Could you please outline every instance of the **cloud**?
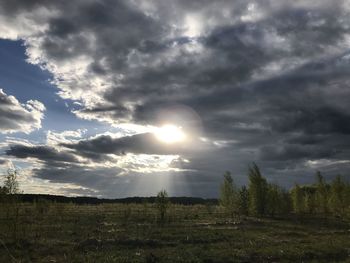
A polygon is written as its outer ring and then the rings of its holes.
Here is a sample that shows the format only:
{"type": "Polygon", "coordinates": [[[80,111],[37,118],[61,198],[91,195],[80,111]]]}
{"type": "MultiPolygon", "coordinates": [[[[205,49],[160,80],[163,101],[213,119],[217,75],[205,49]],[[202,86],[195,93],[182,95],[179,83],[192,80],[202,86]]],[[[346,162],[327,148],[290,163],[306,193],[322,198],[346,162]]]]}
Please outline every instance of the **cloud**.
{"type": "MultiPolygon", "coordinates": [[[[134,186],[140,176],[145,176],[153,180],[164,180],[160,178],[171,175],[175,176],[183,172],[180,161],[187,162],[176,154],[180,148],[174,147],[162,148],[152,133],[141,134],[130,136],[119,137],[101,134],[90,138],[76,138],[82,136],[81,131],[66,131],[59,133],[47,132],[47,138],[51,145],[40,145],[27,142],[18,143],[9,139],[5,152],[7,156],[16,162],[29,161],[32,165],[24,169],[33,180],[44,180],[49,184],[67,184],[66,192],[80,187],[84,193],[94,193],[98,195],[111,197],[124,196],[132,193],[136,194],[134,186]]],[[[155,194],[159,189],[155,186],[162,187],[158,183],[145,189],[145,194],[155,194]]],[[[64,191],[63,185],[60,191],[64,191]]]]}
{"type": "MultiPolygon", "coordinates": [[[[191,107],[203,118],[205,126],[210,127],[219,119],[224,119],[242,106],[256,107],[256,112],[271,114],[269,126],[279,126],[272,122],[280,119],[278,112],[266,111],[255,102],[266,101],[275,98],[283,100],[282,92],[286,91],[302,97],[308,90],[300,91],[304,85],[318,85],[320,90],[327,84],[319,82],[323,78],[325,83],[339,74],[347,75],[346,68],[342,72],[324,72],[316,67],[322,67],[318,58],[339,56],[348,47],[346,22],[342,18],[346,16],[345,2],[340,1],[332,6],[321,0],[317,5],[308,1],[297,4],[289,1],[284,4],[273,4],[269,1],[246,3],[242,1],[222,1],[214,6],[208,2],[206,6],[199,3],[186,4],[182,1],[174,1],[170,8],[157,0],[136,6],[134,2],[119,1],[111,5],[110,1],[66,3],[55,3],[35,2],[26,4],[19,2],[12,4],[4,4],[4,17],[11,15],[23,19],[30,20],[34,26],[29,31],[30,37],[17,35],[25,40],[29,62],[38,64],[52,72],[62,97],[80,102],[82,106],[73,110],[80,118],[95,119],[112,123],[128,123],[155,124],[155,116],[174,103],[191,107]],[[269,85],[286,85],[278,90],[274,89],[271,99],[265,95],[272,87],[255,88],[251,90],[246,86],[269,85]],[[195,37],[186,35],[192,23],[201,24],[201,29],[195,37]],[[290,87],[300,85],[299,92],[293,92],[290,87]],[[316,68],[312,71],[328,74],[323,75],[308,70],[311,64],[316,68]],[[34,17],[28,14],[35,12],[39,14],[34,17]],[[295,75],[288,78],[290,72],[295,75]],[[258,81],[265,78],[262,84],[258,81]],[[247,20],[247,15],[253,18],[247,20]]],[[[209,135],[225,138],[228,132],[208,129],[209,135]]],[[[229,124],[238,122],[237,118],[232,117],[229,124]]],[[[9,28],[18,28],[17,24],[8,24],[9,28]]],[[[251,115],[240,118],[251,121],[251,115]]],[[[297,110],[300,105],[292,105],[297,110]]],[[[333,114],[329,118],[339,118],[333,114]]],[[[306,109],[306,115],[311,115],[306,109]]]]}
{"type": "Polygon", "coordinates": [[[76,130],[68,130],[61,132],[57,132],[49,130],[46,134],[46,144],[49,145],[54,145],[65,142],[66,143],[76,141],[81,138],[86,131],[87,130],[83,130],[80,129],[76,130]]]}
{"type": "MultiPolygon", "coordinates": [[[[24,40],[29,61],[51,72],[62,98],[73,101],[71,110],[80,118],[105,122],[118,127],[122,124],[142,125],[146,128],[167,123],[177,123],[196,135],[207,140],[205,149],[198,145],[181,145],[174,147],[166,147],[155,140],[151,134],[147,133],[118,138],[107,135],[99,135],[93,138],[72,137],[51,133],[48,137],[47,145],[13,149],[10,153],[20,158],[38,158],[47,164],[43,170],[35,170],[39,175],[50,174],[50,167],[52,159],[76,158],[93,163],[102,174],[106,172],[110,179],[115,174],[105,162],[113,160],[144,155],[178,155],[189,162],[174,161],[172,165],[179,165],[186,170],[181,180],[209,183],[205,191],[211,192],[209,185],[219,183],[221,171],[232,170],[237,176],[236,181],[244,183],[246,169],[249,162],[256,160],[271,180],[280,175],[285,185],[293,183],[296,176],[312,172],[315,167],[308,166],[306,162],[328,159],[332,164],[331,172],[344,172],[347,165],[335,165],[350,158],[350,115],[349,90],[350,36],[348,31],[350,7],[347,1],[284,1],[280,3],[268,0],[258,1],[167,1],[158,0],[150,1],[49,1],[0,1],[0,38],[24,40]]],[[[73,177],[63,174],[61,167],[51,166],[58,178],[73,181],[73,177]]],[[[71,162],[71,173],[84,174],[83,166],[71,162]]],[[[131,166],[142,167],[143,161],[139,159],[131,166]]],[[[87,173],[94,173],[90,166],[87,173]]]]}
{"type": "Polygon", "coordinates": [[[5,159],[2,159],[1,157],[0,162],[0,166],[4,166],[9,164],[9,161],[5,159]]]}
{"type": "Polygon", "coordinates": [[[54,148],[53,147],[45,146],[39,145],[41,146],[25,145],[18,144],[16,145],[11,145],[9,150],[6,150],[6,154],[12,156],[19,158],[33,158],[40,159],[38,160],[49,162],[47,161],[62,162],[69,162],[73,163],[78,161],[76,157],[73,155],[66,152],[61,152],[54,148]]]}
{"type": "Polygon", "coordinates": [[[1,88],[0,90],[0,129],[0,133],[11,133],[18,132],[29,133],[37,129],[41,129],[41,121],[44,117],[45,106],[40,102],[36,100],[30,100],[23,104],[20,103],[14,96],[10,96],[5,93],[1,88]]]}
{"type": "Polygon", "coordinates": [[[175,154],[179,154],[184,153],[189,151],[188,144],[184,145],[184,143],[170,144],[165,144],[161,142],[157,139],[153,133],[143,133],[130,136],[126,136],[118,138],[114,138],[109,135],[103,135],[90,139],[80,140],[79,142],[71,143],[61,143],[60,145],[67,148],[74,149],[79,155],[86,156],[90,156],[96,154],[98,157],[102,154],[111,154],[124,155],[128,153],[139,154],[156,154],[160,155],[175,154]]]}

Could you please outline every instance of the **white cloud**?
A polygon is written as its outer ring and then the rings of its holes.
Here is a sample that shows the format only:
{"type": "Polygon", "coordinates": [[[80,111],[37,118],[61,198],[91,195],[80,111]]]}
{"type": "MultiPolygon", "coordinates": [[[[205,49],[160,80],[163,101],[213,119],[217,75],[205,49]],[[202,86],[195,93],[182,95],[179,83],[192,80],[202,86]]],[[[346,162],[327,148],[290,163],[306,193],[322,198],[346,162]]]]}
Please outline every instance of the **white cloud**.
{"type": "Polygon", "coordinates": [[[7,95],[1,88],[0,91],[0,129],[0,133],[11,133],[18,132],[29,133],[37,129],[41,129],[41,122],[44,117],[45,108],[44,104],[36,100],[30,100],[25,103],[21,103],[13,96],[7,95]]]}
{"type": "Polygon", "coordinates": [[[86,131],[85,129],[78,129],[78,130],[71,131],[73,130],[68,130],[61,132],[56,132],[49,130],[46,134],[46,141],[47,145],[56,145],[60,143],[65,143],[74,142],[78,141],[78,139],[82,138],[82,137],[86,131]]]}

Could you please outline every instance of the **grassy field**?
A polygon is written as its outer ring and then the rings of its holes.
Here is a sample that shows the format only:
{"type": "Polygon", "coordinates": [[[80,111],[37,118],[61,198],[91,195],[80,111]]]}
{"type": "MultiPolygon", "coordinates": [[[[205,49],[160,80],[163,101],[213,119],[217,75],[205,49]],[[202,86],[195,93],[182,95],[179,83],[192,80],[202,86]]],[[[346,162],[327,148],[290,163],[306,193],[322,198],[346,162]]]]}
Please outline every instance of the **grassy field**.
{"type": "Polygon", "coordinates": [[[160,222],[155,204],[119,204],[83,205],[52,203],[43,202],[35,204],[26,203],[13,205],[1,204],[0,261],[5,262],[333,262],[337,261],[350,262],[350,223],[332,218],[293,218],[285,219],[229,218],[217,206],[207,205],[196,205],[192,206],[172,205],[168,209],[165,222],[160,222]]]}

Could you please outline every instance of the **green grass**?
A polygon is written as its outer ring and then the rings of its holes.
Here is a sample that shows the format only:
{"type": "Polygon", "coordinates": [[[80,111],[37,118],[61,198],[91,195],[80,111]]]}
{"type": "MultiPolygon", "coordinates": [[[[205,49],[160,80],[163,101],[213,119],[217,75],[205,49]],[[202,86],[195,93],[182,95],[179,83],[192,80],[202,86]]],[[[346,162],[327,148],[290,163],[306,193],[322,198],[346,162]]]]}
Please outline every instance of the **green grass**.
{"type": "Polygon", "coordinates": [[[1,203],[0,216],[1,220],[0,231],[0,239],[4,242],[0,246],[0,262],[339,262],[350,262],[350,224],[334,218],[272,219],[241,218],[233,220],[226,217],[217,207],[209,209],[202,205],[190,206],[172,205],[167,214],[167,222],[159,224],[156,207],[150,204],[130,205],[114,204],[96,205],[51,204],[44,205],[20,204],[18,210],[18,218],[14,220],[15,210],[1,203]]]}

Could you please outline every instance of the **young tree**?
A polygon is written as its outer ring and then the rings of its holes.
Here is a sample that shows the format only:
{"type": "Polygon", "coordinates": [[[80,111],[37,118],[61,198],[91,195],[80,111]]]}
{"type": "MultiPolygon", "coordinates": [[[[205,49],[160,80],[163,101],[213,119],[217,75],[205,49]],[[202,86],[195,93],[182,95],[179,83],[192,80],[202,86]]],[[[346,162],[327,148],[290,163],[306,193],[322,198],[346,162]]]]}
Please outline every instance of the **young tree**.
{"type": "Polygon", "coordinates": [[[0,189],[0,201],[3,202],[9,203],[11,202],[15,202],[17,198],[13,195],[19,193],[19,185],[18,181],[17,176],[18,173],[16,169],[8,169],[6,175],[4,175],[4,184],[0,189]]]}
{"type": "Polygon", "coordinates": [[[224,175],[224,180],[221,186],[220,191],[220,205],[223,206],[226,211],[233,217],[234,214],[237,210],[237,191],[232,178],[230,172],[226,171],[224,175]]]}
{"type": "Polygon", "coordinates": [[[156,200],[156,205],[159,212],[160,217],[160,221],[163,222],[165,218],[166,212],[169,206],[169,200],[167,192],[165,190],[161,190],[157,195],[156,200]]]}
{"type": "Polygon", "coordinates": [[[261,216],[265,214],[266,213],[267,191],[267,182],[265,178],[263,178],[258,167],[254,162],[253,164],[250,168],[249,166],[249,189],[248,187],[249,195],[249,211],[254,215],[261,216]]]}
{"type": "Polygon", "coordinates": [[[316,192],[314,187],[304,187],[304,204],[306,212],[307,212],[310,214],[314,214],[317,206],[316,200],[316,196],[315,192],[316,192]]]}
{"type": "Polygon", "coordinates": [[[324,179],[320,172],[318,171],[316,174],[317,181],[316,188],[316,198],[319,209],[321,213],[326,214],[328,213],[329,193],[329,185],[327,185],[324,181],[324,179]]]}
{"type": "Polygon", "coordinates": [[[5,190],[6,194],[17,194],[19,191],[19,186],[17,178],[17,173],[18,173],[16,169],[10,169],[7,171],[7,175],[5,177],[4,188],[4,192],[5,190]]]}
{"type": "Polygon", "coordinates": [[[5,180],[4,185],[2,189],[6,195],[3,196],[6,204],[6,219],[7,227],[11,230],[13,239],[16,243],[18,240],[18,230],[20,226],[24,227],[26,226],[20,223],[19,208],[20,210],[18,196],[15,195],[19,192],[19,185],[17,177],[17,173],[18,173],[16,169],[8,169],[7,173],[5,176],[5,180]]]}
{"type": "Polygon", "coordinates": [[[276,215],[277,214],[281,214],[283,209],[283,189],[276,184],[268,184],[267,201],[267,211],[272,217],[276,215]]]}
{"type": "Polygon", "coordinates": [[[347,216],[350,220],[350,183],[346,183],[345,192],[345,216],[347,216]]]}
{"type": "Polygon", "coordinates": [[[330,205],[332,210],[335,214],[340,216],[344,216],[345,211],[347,203],[346,201],[347,197],[346,188],[346,183],[343,182],[342,178],[338,175],[333,181],[331,185],[330,194],[330,205]]]}
{"type": "Polygon", "coordinates": [[[281,197],[282,199],[281,214],[286,215],[290,214],[290,213],[292,210],[292,203],[291,196],[289,192],[285,190],[282,191],[282,195],[281,197]]]}
{"type": "Polygon", "coordinates": [[[240,214],[247,216],[249,213],[249,194],[248,190],[246,186],[242,186],[242,187],[239,192],[238,197],[238,209],[240,214]]]}
{"type": "Polygon", "coordinates": [[[295,213],[299,215],[303,213],[304,211],[304,197],[303,192],[301,188],[297,183],[294,188],[291,191],[292,201],[293,205],[293,209],[295,213]]]}

